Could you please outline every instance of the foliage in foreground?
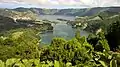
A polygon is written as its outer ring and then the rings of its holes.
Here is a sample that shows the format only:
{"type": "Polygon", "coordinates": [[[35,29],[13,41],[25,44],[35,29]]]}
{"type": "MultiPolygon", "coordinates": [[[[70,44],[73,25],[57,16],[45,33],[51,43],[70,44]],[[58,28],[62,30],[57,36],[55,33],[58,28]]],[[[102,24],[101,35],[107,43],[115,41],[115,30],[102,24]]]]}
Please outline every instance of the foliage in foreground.
{"type": "Polygon", "coordinates": [[[110,51],[110,48],[106,39],[103,33],[98,34],[98,40],[97,45],[94,46],[89,43],[88,42],[86,38],[87,37],[81,37],[79,32],[80,31],[76,32],[75,38],[72,39],[68,41],[62,38],[54,38],[51,43],[50,45],[39,48],[38,43],[39,45],[39,39],[40,39],[33,30],[26,29],[26,30],[17,31],[12,31],[12,33],[11,34],[3,35],[5,36],[1,37],[0,44],[0,59],[1,59],[0,63],[0,67],[36,67],[119,67],[120,65],[120,53],[110,51]]]}
{"type": "Polygon", "coordinates": [[[4,61],[8,59],[13,57],[16,58],[23,58],[28,59],[32,58],[31,59],[35,58],[39,58],[39,52],[38,47],[39,49],[38,45],[39,47],[39,38],[36,34],[34,30],[28,29],[24,29],[18,30],[17,28],[17,30],[9,32],[7,33],[9,34],[4,34],[4,35],[0,37],[0,59],[4,61]]]}
{"type": "Polygon", "coordinates": [[[40,55],[40,60],[41,62],[46,61],[53,61],[53,63],[55,59],[56,60],[60,62],[63,62],[64,64],[71,63],[72,66],[81,67],[99,67],[97,66],[102,67],[114,67],[118,66],[119,67],[120,63],[120,53],[111,52],[110,49],[109,45],[108,45],[107,41],[103,35],[102,37],[102,33],[100,39],[98,42],[98,46],[101,46],[102,49],[100,50],[94,50],[94,47],[90,44],[87,42],[85,37],[80,37],[77,33],[76,38],[73,39],[69,41],[67,41],[61,38],[57,38],[53,39],[52,43],[51,44],[51,45],[46,48],[43,49],[41,54],[40,55]]]}
{"type": "Polygon", "coordinates": [[[93,61],[92,60],[87,62],[88,63],[79,64],[72,66],[72,63],[69,62],[65,63],[61,61],[55,61],[57,60],[51,61],[46,60],[48,61],[44,61],[40,62],[40,59],[28,59],[30,60],[26,59],[17,59],[15,58],[9,59],[5,62],[4,62],[0,60],[0,67],[119,67],[120,65],[120,59],[119,61],[120,57],[120,54],[115,53],[108,57],[104,55],[106,54],[102,53],[97,52],[96,54],[98,55],[98,59],[96,56],[95,61],[99,63],[96,63],[93,61]]]}

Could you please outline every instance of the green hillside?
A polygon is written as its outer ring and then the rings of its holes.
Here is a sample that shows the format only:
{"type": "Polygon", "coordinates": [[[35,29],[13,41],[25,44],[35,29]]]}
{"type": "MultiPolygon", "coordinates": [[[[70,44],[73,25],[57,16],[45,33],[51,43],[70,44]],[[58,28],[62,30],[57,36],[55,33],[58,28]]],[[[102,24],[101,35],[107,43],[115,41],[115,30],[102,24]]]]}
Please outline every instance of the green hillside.
{"type": "Polygon", "coordinates": [[[20,19],[24,18],[22,19],[27,18],[28,18],[32,20],[36,20],[38,17],[38,15],[30,11],[21,12],[10,9],[0,9],[0,15],[3,16],[13,18],[20,19]]]}
{"type": "Polygon", "coordinates": [[[34,13],[41,15],[47,15],[45,14],[49,15],[47,14],[52,15],[65,15],[78,16],[90,16],[95,15],[101,12],[107,11],[112,12],[116,12],[116,13],[120,12],[120,7],[100,7],[90,8],[76,9],[71,9],[73,8],[69,9],[49,9],[35,8],[24,8],[20,7],[20,8],[13,9],[13,10],[22,12],[27,11],[32,11],[34,13]]]}
{"type": "Polygon", "coordinates": [[[25,11],[16,11],[12,9],[0,9],[0,32],[4,32],[7,31],[14,29],[21,28],[32,28],[40,30],[48,30],[46,29],[51,30],[52,28],[51,24],[46,21],[46,23],[43,23],[43,22],[39,20],[39,16],[35,13],[33,13],[33,12],[29,10],[25,11]],[[47,23],[49,24],[46,24],[47,23]]]}

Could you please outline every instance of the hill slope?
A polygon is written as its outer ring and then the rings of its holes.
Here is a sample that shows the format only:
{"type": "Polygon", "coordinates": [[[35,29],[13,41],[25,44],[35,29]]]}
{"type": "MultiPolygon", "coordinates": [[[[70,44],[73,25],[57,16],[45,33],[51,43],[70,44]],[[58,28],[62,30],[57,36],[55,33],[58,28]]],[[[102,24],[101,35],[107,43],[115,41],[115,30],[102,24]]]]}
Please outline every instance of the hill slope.
{"type": "Polygon", "coordinates": [[[120,12],[120,7],[94,7],[96,8],[91,8],[77,9],[48,9],[34,8],[19,8],[13,9],[13,10],[21,12],[26,11],[30,11],[37,14],[42,15],[40,14],[45,15],[47,14],[48,16],[49,14],[52,15],[65,15],[78,16],[90,16],[98,14],[98,13],[106,11],[111,12],[120,12]]]}

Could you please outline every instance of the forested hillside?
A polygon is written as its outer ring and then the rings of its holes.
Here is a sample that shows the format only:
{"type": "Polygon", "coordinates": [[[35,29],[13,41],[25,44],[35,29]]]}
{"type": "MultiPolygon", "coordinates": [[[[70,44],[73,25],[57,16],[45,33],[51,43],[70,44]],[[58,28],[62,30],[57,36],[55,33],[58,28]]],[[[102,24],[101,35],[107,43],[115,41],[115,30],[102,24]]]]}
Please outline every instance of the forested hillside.
{"type": "Polygon", "coordinates": [[[51,24],[46,21],[44,22],[46,23],[44,23],[38,19],[40,18],[39,15],[36,14],[31,11],[24,11],[20,12],[22,11],[17,11],[10,9],[0,9],[0,32],[4,32],[15,29],[24,28],[29,28],[36,29],[40,31],[41,30],[52,30],[53,26],[52,28],[51,24]]]}
{"type": "Polygon", "coordinates": [[[26,18],[24,19],[29,19],[36,20],[38,16],[38,15],[30,11],[18,12],[20,11],[15,11],[11,9],[0,9],[0,15],[2,16],[14,18],[20,19],[24,18],[22,19],[26,18]]]}
{"type": "Polygon", "coordinates": [[[32,11],[34,13],[41,15],[47,15],[45,14],[49,15],[47,14],[54,15],[65,15],[78,16],[90,16],[95,15],[101,12],[107,11],[112,12],[120,12],[120,7],[100,7],[90,8],[76,9],[47,9],[43,8],[45,9],[39,8],[25,8],[19,7],[21,8],[12,9],[14,10],[22,12],[25,11],[32,11]]]}
{"type": "Polygon", "coordinates": [[[103,12],[97,13],[96,15],[90,16],[80,17],[76,17],[75,21],[71,22],[67,22],[70,24],[74,27],[81,27],[81,29],[94,33],[95,33],[99,30],[102,29],[106,34],[107,32],[108,27],[111,25],[111,24],[117,22],[115,21],[120,21],[120,13],[118,12],[105,11],[103,12]]]}

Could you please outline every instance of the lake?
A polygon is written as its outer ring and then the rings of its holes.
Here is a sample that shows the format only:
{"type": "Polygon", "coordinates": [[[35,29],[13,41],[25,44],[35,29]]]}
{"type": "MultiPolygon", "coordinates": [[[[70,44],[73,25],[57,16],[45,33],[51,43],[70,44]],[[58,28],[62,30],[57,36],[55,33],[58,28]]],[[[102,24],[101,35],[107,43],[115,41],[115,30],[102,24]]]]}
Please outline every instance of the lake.
{"type": "MultiPolygon", "coordinates": [[[[59,23],[53,26],[53,32],[47,32],[43,34],[39,35],[41,36],[41,39],[42,43],[49,44],[51,43],[51,40],[55,37],[60,37],[64,38],[68,40],[74,37],[75,35],[76,29],[74,28],[72,28],[72,26],[65,23],[67,22],[62,22],[56,19],[58,19],[59,18],[73,21],[75,18],[74,16],[68,16],[54,15],[42,15],[41,14],[40,19],[44,20],[45,19],[52,21],[56,21],[59,22],[59,23]]],[[[86,31],[80,30],[81,37],[82,36],[88,36],[88,33],[86,31]]]]}

